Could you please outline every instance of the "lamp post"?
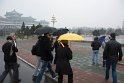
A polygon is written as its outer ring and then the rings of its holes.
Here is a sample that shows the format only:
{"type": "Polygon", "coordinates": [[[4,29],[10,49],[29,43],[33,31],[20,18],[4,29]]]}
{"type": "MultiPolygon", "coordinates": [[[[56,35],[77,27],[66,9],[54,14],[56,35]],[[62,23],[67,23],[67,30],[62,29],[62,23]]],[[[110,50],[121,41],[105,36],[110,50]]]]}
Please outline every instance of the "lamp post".
{"type": "Polygon", "coordinates": [[[51,21],[53,24],[53,29],[54,27],[55,22],[57,22],[55,16],[53,15],[51,20],[53,21],[51,21]]]}

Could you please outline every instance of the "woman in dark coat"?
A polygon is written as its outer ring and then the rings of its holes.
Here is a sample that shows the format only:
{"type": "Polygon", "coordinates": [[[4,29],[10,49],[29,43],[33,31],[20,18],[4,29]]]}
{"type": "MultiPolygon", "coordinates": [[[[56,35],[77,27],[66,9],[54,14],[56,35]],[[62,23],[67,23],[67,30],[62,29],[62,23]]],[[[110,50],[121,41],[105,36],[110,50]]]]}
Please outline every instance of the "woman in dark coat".
{"type": "Polygon", "coordinates": [[[68,75],[68,83],[73,83],[73,74],[71,66],[69,60],[73,59],[72,58],[72,52],[68,45],[68,41],[67,40],[63,40],[60,42],[64,45],[59,46],[57,50],[56,63],[56,73],[58,73],[58,83],[63,83],[63,75],[68,75]]]}

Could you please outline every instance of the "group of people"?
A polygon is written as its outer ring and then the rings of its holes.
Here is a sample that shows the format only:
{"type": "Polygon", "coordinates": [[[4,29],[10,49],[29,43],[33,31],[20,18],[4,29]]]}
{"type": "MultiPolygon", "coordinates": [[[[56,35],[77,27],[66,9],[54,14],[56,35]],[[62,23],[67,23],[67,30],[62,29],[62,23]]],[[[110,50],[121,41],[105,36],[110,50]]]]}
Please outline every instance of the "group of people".
{"type": "Polygon", "coordinates": [[[73,74],[71,66],[69,62],[70,59],[71,61],[72,57],[72,52],[68,45],[68,41],[67,40],[63,40],[59,42],[58,42],[56,37],[56,40],[53,45],[52,41],[53,43],[53,39],[51,37],[50,33],[46,33],[42,36],[40,36],[39,35],[38,40],[35,45],[36,45],[37,51],[36,56],[38,57],[37,62],[36,68],[34,73],[33,76],[33,82],[36,83],[40,83],[42,80],[43,75],[45,72],[49,72],[54,80],[57,76],[56,72],[57,74],[58,72],[58,83],[63,83],[63,77],[64,73],[66,75],[68,75],[68,83],[73,83],[73,74]],[[51,65],[52,64],[53,58],[52,52],[55,47],[55,53],[54,64],[56,64],[56,68],[54,72],[51,65]]]}
{"type": "MultiPolygon", "coordinates": [[[[50,33],[44,33],[44,35],[38,37],[38,40],[35,45],[36,50],[35,48],[36,53],[32,55],[36,55],[37,57],[37,63],[35,71],[33,75],[33,82],[36,83],[40,83],[45,72],[49,72],[54,80],[58,75],[58,83],[63,83],[63,75],[68,75],[68,83],[73,83],[73,73],[69,60],[73,59],[72,58],[72,52],[68,45],[68,41],[66,40],[62,40],[58,42],[57,37],[55,42],[53,44],[53,40],[50,33]],[[53,72],[52,65],[52,61],[54,61],[54,63],[56,66],[55,72],[54,70],[53,72]],[[55,49],[55,58],[53,58],[53,54],[52,53],[53,49],[55,49]]],[[[104,47],[103,56],[103,67],[106,66],[106,71],[105,80],[108,80],[109,78],[109,72],[111,65],[112,67],[112,71],[113,83],[117,83],[117,75],[116,70],[117,62],[122,60],[122,55],[123,57],[121,45],[120,43],[116,41],[116,35],[115,33],[111,33],[110,36],[110,38],[105,41],[104,44],[103,49],[104,47]]],[[[15,37],[9,36],[6,39],[8,40],[3,44],[2,48],[3,54],[4,52],[5,70],[0,77],[0,83],[4,83],[3,82],[8,73],[11,73],[11,70],[13,70],[12,83],[18,83],[22,80],[19,77],[19,70],[18,72],[19,64],[17,63],[17,59],[16,52],[18,52],[17,45],[16,46],[16,41],[15,37]]],[[[98,57],[99,51],[99,47],[100,49],[101,45],[98,39],[98,37],[95,37],[93,43],[92,41],[91,45],[93,52],[92,64],[95,65],[99,65],[98,57]]]]}
{"type": "MultiPolygon", "coordinates": [[[[116,41],[116,34],[115,33],[111,33],[110,36],[111,37],[106,37],[104,42],[102,44],[103,50],[104,48],[103,55],[103,67],[106,67],[106,71],[105,80],[108,80],[109,78],[109,72],[111,66],[112,68],[112,73],[113,83],[118,83],[117,80],[117,71],[116,73],[117,62],[122,60],[123,53],[122,52],[122,48],[120,43],[116,41]]],[[[93,64],[99,65],[98,59],[99,49],[101,46],[100,42],[99,41],[98,37],[95,37],[93,43],[92,41],[91,45],[93,52],[92,64],[95,65],[93,64]]]]}
{"type": "MultiPolygon", "coordinates": [[[[58,75],[58,83],[63,83],[63,75],[68,75],[68,83],[73,83],[73,74],[71,66],[69,60],[73,59],[72,58],[72,52],[68,45],[68,41],[66,40],[59,41],[61,42],[60,44],[57,40],[57,38],[53,45],[53,41],[51,37],[51,35],[48,31],[48,33],[44,33],[44,35],[38,37],[38,40],[35,45],[36,47],[36,51],[35,55],[37,56],[37,63],[35,71],[33,75],[33,83],[41,83],[42,79],[43,76],[46,71],[50,73],[53,79],[55,79],[58,75]],[[53,71],[52,66],[53,56],[52,52],[55,47],[55,55],[54,64],[56,64],[56,69],[57,70],[53,71]]],[[[4,83],[3,82],[6,77],[8,73],[11,74],[12,83],[17,83],[21,82],[21,79],[19,77],[19,73],[18,69],[20,65],[17,63],[17,59],[16,52],[18,52],[18,50],[15,37],[13,36],[7,36],[6,40],[8,40],[3,44],[2,49],[2,50],[4,54],[5,70],[0,77],[0,83],[4,83]]]]}

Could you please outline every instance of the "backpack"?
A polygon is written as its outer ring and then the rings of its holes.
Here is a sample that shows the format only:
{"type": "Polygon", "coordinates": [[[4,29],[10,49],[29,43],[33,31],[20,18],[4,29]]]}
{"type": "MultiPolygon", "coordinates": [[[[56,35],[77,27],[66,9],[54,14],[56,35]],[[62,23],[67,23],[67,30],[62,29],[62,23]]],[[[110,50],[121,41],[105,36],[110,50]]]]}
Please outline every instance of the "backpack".
{"type": "Polygon", "coordinates": [[[38,49],[37,45],[33,45],[31,51],[32,55],[37,55],[37,51],[38,49]]]}

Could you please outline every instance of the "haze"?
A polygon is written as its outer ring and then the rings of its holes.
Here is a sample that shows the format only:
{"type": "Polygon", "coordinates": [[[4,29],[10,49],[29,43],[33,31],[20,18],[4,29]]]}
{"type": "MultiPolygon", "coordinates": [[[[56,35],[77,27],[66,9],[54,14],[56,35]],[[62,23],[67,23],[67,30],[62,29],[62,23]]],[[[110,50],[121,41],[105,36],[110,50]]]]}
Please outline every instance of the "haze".
{"type": "Polygon", "coordinates": [[[106,28],[111,27],[113,28],[122,27],[122,21],[124,21],[124,0],[0,0],[0,16],[4,16],[7,10],[7,12],[9,12],[15,9],[18,12],[23,14],[23,16],[32,16],[32,17],[37,19],[38,20],[46,20],[50,22],[50,26],[52,26],[51,19],[52,16],[54,15],[56,18],[57,22],[55,23],[55,27],[66,27],[70,28],[75,27],[81,27],[85,26],[92,27],[104,27],[106,28]]]}

